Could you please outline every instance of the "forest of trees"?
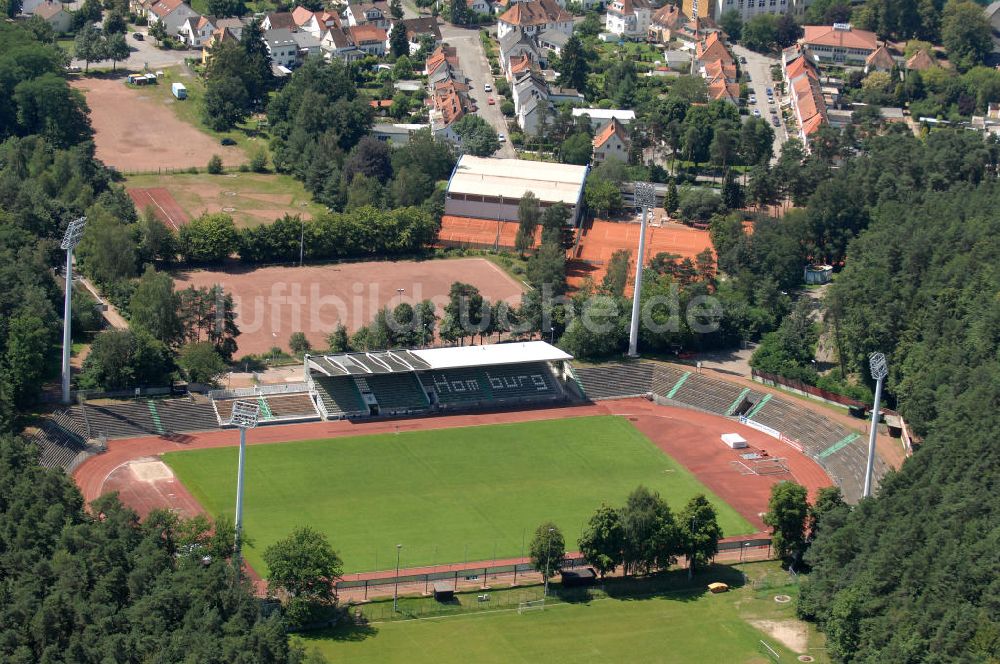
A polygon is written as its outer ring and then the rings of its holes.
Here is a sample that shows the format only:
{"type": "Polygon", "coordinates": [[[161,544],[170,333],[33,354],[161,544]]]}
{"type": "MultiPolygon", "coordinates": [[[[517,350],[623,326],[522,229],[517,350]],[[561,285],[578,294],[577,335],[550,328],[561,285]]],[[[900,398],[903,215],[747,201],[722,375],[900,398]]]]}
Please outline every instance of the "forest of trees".
{"type": "Polygon", "coordinates": [[[924,441],[912,459],[882,483],[878,498],[827,520],[807,557],[814,570],[803,591],[799,613],[818,621],[827,634],[831,651],[838,661],[891,661],[895,662],[996,661],[1000,654],[1000,620],[995,599],[1000,588],[1000,564],[996,556],[1000,503],[993,481],[1000,466],[1000,450],[991,436],[1000,422],[1000,336],[1000,276],[997,272],[1000,190],[993,180],[975,186],[967,182],[919,181],[873,208],[871,226],[849,250],[847,266],[830,295],[830,314],[838,319],[845,355],[853,370],[864,371],[866,352],[886,351],[891,372],[888,386],[902,413],[924,441]]]}

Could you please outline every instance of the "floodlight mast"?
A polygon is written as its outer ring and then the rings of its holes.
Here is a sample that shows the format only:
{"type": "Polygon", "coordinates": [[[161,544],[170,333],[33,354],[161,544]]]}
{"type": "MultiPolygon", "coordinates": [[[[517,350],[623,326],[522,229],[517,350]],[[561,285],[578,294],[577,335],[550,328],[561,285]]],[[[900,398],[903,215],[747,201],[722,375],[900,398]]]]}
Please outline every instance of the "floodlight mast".
{"type": "Polygon", "coordinates": [[[61,398],[63,404],[70,404],[70,363],[71,341],[71,313],[72,291],[72,262],[73,250],[80,242],[87,219],[86,217],[80,217],[70,222],[67,227],[60,247],[66,251],[64,308],[64,321],[62,359],[62,391],[61,398]]]}
{"type": "Polygon", "coordinates": [[[636,269],[630,331],[628,357],[638,357],[637,345],[638,341],[640,310],[640,302],[642,285],[643,267],[645,252],[646,228],[648,211],[655,206],[655,187],[649,183],[636,183],[634,187],[634,197],[636,205],[641,208],[641,221],[639,245],[636,261],[636,269]]]}
{"type": "Polygon", "coordinates": [[[234,565],[238,574],[241,569],[242,522],[244,484],[246,445],[246,431],[256,427],[259,417],[260,407],[257,403],[248,401],[238,401],[233,404],[230,424],[239,428],[240,434],[235,524],[235,530],[234,565]]]}
{"type": "Polygon", "coordinates": [[[872,491],[877,429],[879,417],[880,404],[883,382],[888,373],[885,355],[880,352],[874,352],[869,356],[871,376],[876,380],[876,385],[869,436],[868,454],[863,493],[863,497],[869,497],[872,491]]]}

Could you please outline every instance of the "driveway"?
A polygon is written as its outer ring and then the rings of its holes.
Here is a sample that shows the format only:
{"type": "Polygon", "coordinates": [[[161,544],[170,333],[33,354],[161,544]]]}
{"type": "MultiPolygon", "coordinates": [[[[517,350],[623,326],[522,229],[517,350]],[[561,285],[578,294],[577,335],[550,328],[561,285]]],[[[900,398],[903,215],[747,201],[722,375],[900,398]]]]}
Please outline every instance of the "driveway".
{"type": "MultiPolygon", "coordinates": [[[[145,68],[153,71],[182,64],[186,58],[201,58],[201,49],[185,50],[165,50],[157,48],[154,41],[146,33],[146,28],[137,28],[137,32],[144,34],[144,39],[140,41],[134,38],[132,32],[128,33],[126,37],[130,50],[130,55],[128,59],[117,63],[117,69],[122,69],[133,72],[141,72],[145,68]]],[[[103,69],[111,67],[111,61],[103,61],[99,62],[92,62],[91,66],[103,69]]],[[[73,59],[72,64],[80,67],[81,71],[86,67],[84,61],[73,59]]]]}
{"type": "MultiPolygon", "coordinates": [[[[469,80],[470,96],[476,105],[478,114],[496,129],[498,133],[508,134],[506,122],[499,108],[501,101],[496,92],[486,93],[483,86],[487,83],[494,84],[489,64],[480,41],[478,29],[458,27],[448,24],[441,24],[440,28],[444,42],[456,48],[460,69],[469,80]],[[488,105],[488,99],[492,95],[496,101],[496,105],[488,105]]],[[[515,151],[509,142],[504,142],[494,156],[502,158],[516,158],[515,151]]]]}
{"type": "MultiPolygon", "coordinates": [[[[777,111],[780,119],[780,97],[774,96],[774,104],[768,104],[766,91],[768,87],[775,89],[775,83],[771,78],[770,68],[776,64],[780,64],[778,60],[749,50],[739,45],[734,45],[731,49],[737,58],[742,57],[746,58],[747,63],[741,66],[744,71],[751,75],[751,92],[756,95],[757,105],[749,105],[750,114],[755,109],[759,110],[762,118],[770,121],[772,108],[777,111]]],[[[774,156],[775,160],[781,151],[781,147],[788,138],[783,122],[780,127],[773,127],[775,135],[774,146],[774,156]]]]}

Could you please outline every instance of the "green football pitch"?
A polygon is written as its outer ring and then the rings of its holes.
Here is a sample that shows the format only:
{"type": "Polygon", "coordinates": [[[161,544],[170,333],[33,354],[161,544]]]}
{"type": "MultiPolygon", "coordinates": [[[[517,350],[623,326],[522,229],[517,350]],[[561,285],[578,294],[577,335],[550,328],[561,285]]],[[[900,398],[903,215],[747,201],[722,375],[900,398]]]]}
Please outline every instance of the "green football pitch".
{"type": "MultiPolygon", "coordinates": [[[[752,526],[640,433],[623,417],[601,416],[249,446],[247,456],[244,529],[251,542],[244,555],[259,573],[266,574],[260,552],[296,527],[309,525],[325,533],[344,560],[345,573],[394,567],[397,544],[402,544],[401,564],[405,567],[521,556],[538,523],[551,519],[562,529],[571,550],[591,513],[603,502],[620,505],[631,490],[641,484],[660,492],[676,512],[693,495],[704,492],[716,507],[725,535],[750,534],[752,526]]],[[[163,458],[200,503],[212,514],[233,514],[238,448],[226,447],[164,454],[163,458]]]]}

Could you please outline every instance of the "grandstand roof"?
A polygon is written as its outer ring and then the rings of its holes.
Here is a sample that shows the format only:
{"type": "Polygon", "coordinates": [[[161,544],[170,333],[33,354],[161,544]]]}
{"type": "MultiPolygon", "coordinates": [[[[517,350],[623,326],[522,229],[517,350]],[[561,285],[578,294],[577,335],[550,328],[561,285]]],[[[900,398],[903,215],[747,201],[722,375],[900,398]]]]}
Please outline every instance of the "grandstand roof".
{"type": "Polygon", "coordinates": [[[543,341],[532,341],[512,343],[440,348],[410,351],[421,358],[433,369],[444,369],[561,360],[570,360],[572,356],[557,348],[543,341]]]}
{"type": "Polygon", "coordinates": [[[498,365],[545,361],[570,360],[572,356],[543,341],[525,342],[412,350],[395,350],[307,356],[306,360],[310,369],[331,376],[384,374],[429,370],[498,365]]]}

